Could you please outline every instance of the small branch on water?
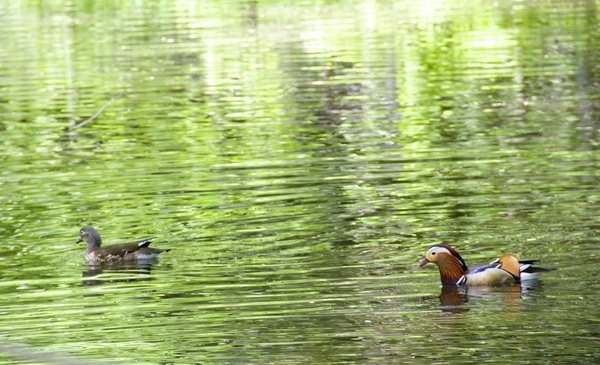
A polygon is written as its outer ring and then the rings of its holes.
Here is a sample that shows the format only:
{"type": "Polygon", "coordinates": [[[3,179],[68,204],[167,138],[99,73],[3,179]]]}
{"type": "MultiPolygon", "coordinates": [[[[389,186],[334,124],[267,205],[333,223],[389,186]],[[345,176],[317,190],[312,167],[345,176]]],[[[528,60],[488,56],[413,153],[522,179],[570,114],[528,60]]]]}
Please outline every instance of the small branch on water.
{"type": "Polygon", "coordinates": [[[86,120],[74,126],[68,127],[64,130],[64,134],[71,131],[82,127],[86,125],[98,117],[103,111],[106,108],[116,100],[120,98],[123,94],[120,94],[113,98],[107,103],[100,108],[93,116],[86,120]]]}

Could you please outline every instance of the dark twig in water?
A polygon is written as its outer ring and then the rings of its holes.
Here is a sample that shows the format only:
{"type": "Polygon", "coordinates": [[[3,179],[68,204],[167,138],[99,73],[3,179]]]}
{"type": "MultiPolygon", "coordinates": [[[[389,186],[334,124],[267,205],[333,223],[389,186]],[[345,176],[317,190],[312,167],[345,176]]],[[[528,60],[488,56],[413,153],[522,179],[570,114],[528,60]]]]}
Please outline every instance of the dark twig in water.
{"type": "Polygon", "coordinates": [[[113,98],[107,103],[100,108],[93,116],[86,120],[74,126],[73,126],[66,128],[64,132],[66,133],[84,126],[92,121],[98,117],[103,111],[106,108],[116,100],[120,98],[123,94],[120,94],[113,98]]]}

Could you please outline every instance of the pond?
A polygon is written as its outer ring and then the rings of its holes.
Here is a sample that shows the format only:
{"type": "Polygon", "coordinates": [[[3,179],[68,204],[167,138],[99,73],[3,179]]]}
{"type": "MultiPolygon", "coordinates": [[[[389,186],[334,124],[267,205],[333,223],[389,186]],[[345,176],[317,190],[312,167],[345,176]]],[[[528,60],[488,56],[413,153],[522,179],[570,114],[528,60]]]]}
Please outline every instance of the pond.
{"type": "Polygon", "coordinates": [[[600,41],[598,5],[596,1],[445,1],[255,2],[45,1],[16,0],[0,4],[2,30],[0,60],[0,363],[157,364],[585,364],[600,362],[598,298],[598,240],[600,93],[600,41]],[[469,289],[441,286],[437,266],[416,267],[430,245],[443,243],[453,246],[469,264],[488,263],[507,251],[556,269],[528,285],[469,289]],[[82,244],[74,244],[85,225],[93,225],[103,237],[103,246],[156,236],[152,247],[172,249],[150,264],[87,265],[82,244]]]}

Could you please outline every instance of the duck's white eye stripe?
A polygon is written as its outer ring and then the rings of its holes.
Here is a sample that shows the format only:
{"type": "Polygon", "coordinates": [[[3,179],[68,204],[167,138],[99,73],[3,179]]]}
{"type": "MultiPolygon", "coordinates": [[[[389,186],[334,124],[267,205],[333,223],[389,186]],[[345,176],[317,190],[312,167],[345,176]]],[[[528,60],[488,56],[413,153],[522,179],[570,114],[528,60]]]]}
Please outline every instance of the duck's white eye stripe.
{"type": "Polygon", "coordinates": [[[441,248],[437,251],[439,252],[437,253],[442,252],[452,255],[452,254],[448,249],[444,248],[441,248]]]}
{"type": "Polygon", "coordinates": [[[428,253],[432,255],[434,255],[443,252],[452,255],[451,253],[448,249],[441,247],[434,247],[430,249],[428,253]]]}

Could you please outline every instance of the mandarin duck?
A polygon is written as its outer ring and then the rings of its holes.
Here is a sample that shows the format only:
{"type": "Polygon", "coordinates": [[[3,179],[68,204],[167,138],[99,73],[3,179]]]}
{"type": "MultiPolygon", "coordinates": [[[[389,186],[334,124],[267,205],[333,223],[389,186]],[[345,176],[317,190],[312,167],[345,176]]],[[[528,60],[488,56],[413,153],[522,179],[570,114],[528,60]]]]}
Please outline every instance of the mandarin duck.
{"type": "Polygon", "coordinates": [[[148,247],[153,239],[149,239],[128,243],[111,245],[100,248],[102,241],[100,234],[91,226],[86,226],[80,230],[80,236],[76,243],[86,241],[87,247],[84,255],[87,262],[93,262],[112,261],[110,262],[121,261],[148,260],[156,258],[160,253],[170,251],[170,249],[157,249],[148,247]]]}
{"type": "Polygon", "coordinates": [[[520,261],[516,255],[510,254],[505,254],[488,265],[482,265],[469,269],[459,253],[450,246],[443,244],[437,244],[429,247],[424,258],[419,262],[419,268],[431,262],[436,264],[439,269],[442,284],[449,285],[486,286],[518,284],[521,281],[535,278],[538,274],[554,270],[531,266],[542,262],[538,260],[524,261],[520,261]]]}

